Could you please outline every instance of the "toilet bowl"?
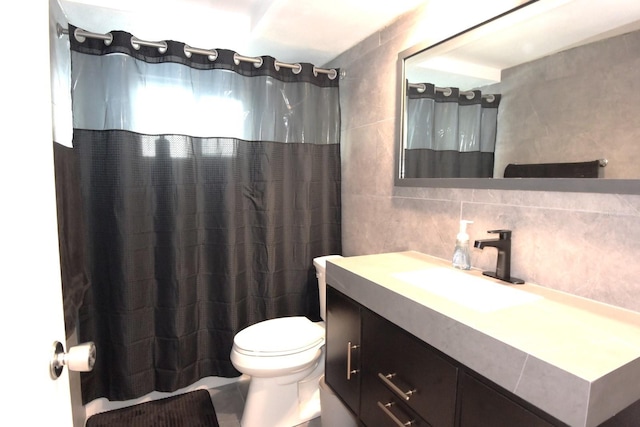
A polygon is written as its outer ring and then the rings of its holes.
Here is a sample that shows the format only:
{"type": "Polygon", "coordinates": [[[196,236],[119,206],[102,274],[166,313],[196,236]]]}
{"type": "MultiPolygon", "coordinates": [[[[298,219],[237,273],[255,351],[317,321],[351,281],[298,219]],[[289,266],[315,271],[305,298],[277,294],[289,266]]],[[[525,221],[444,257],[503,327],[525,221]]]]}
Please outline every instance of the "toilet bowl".
{"type": "Polygon", "coordinates": [[[274,377],[292,374],[307,370],[316,364],[320,356],[321,348],[324,344],[324,326],[310,321],[305,317],[283,317],[260,322],[239,332],[234,339],[234,345],[232,355],[232,361],[237,370],[252,377],[274,377]]]}
{"type": "MultiPolygon", "coordinates": [[[[231,354],[231,361],[235,368],[242,373],[250,376],[250,382],[241,422],[241,427],[291,427],[296,426],[320,415],[320,397],[319,382],[324,373],[324,353],[325,333],[324,322],[313,322],[302,316],[293,316],[266,320],[247,327],[236,334],[231,354]]],[[[319,290],[321,319],[324,319],[326,303],[326,283],[325,278],[326,260],[340,256],[335,254],[314,259],[319,290]]]]}

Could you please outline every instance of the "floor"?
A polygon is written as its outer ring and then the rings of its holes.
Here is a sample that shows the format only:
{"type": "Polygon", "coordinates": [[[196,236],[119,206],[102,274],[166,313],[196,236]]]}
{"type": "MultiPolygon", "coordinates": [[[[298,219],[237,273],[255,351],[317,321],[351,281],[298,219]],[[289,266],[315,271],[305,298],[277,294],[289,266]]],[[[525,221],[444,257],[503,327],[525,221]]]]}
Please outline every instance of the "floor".
{"type": "MultiPolygon", "coordinates": [[[[240,381],[209,390],[216,413],[220,427],[240,427],[240,422],[244,405],[245,398],[247,393],[249,380],[240,380],[240,381]]],[[[297,427],[323,427],[319,417],[297,427]]]]}

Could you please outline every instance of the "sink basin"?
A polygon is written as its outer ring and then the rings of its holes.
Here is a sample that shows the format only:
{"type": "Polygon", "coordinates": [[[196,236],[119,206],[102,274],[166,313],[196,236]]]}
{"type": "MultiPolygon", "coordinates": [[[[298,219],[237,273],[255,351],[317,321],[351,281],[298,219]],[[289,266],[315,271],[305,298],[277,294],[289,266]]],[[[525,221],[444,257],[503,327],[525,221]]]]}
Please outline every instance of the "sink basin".
{"type": "Polygon", "coordinates": [[[452,269],[444,268],[435,268],[431,269],[419,270],[398,273],[391,275],[399,280],[455,302],[473,310],[481,312],[490,312],[502,309],[530,303],[542,299],[542,297],[513,287],[513,285],[501,284],[452,269]]]}

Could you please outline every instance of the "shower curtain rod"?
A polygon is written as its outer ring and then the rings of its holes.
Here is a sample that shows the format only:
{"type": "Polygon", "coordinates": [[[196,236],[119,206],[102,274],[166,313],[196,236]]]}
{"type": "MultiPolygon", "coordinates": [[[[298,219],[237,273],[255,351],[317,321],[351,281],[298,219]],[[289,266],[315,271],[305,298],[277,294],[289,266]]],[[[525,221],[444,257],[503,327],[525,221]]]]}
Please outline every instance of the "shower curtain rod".
{"type": "MultiPolygon", "coordinates": [[[[113,37],[111,33],[102,34],[90,32],[76,27],[74,32],[74,36],[78,42],[83,43],[88,38],[103,40],[108,47],[113,41],[113,37]]],[[[192,54],[206,55],[211,62],[215,61],[219,55],[215,49],[205,49],[193,47],[186,44],[184,46],[184,53],[187,58],[191,58],[192,54]]],[[[132,46],[137,50],[142,46],[156,47],[160,53],[165,53],[168,47],[166,41],[158,42],[141,40],[132,35],[131,42],[132,46]]],[[[241,62],[248,62],[253,63],[256,68],[262,67],[263,61],[262,57],[250,57],[234,53],[234,61],[237,66],[241,62]]],[[[302,70],[302,65],[298,63],[288,63],[275,60],[274,64],[277,72],[281,68],[291,69],[294,74],[299,74],[302,70]]],[[[313,69],[314,75],[325,74],[332,80],[337,77],[337,71],[334,69],[328,69],[317,67],[314,64],[313,69]]],[[[69,28],[64,28],[58,24],[58,36],[69,35],[69,28]]]]}
{"type": "MultiPolygon", "coordinates": [[[[423,83],[408,83],[409,87],[417,89],[418,93],[423,93],[426,89],[426,85],[423,83]]],[[[442,92],[446,96],[450,96],[453,90],[449,87],[435,87],[435,92],[442,92]]],[[[474,91],[460,91],[459,94],[466,96],[468,100],[474,99],[475,95],[474,91]]],[[[483,95],[482,94],[482,98],[485,98],[488,102],[492,102],[495,100],[495,96],[491,94],[483,95]]]]}

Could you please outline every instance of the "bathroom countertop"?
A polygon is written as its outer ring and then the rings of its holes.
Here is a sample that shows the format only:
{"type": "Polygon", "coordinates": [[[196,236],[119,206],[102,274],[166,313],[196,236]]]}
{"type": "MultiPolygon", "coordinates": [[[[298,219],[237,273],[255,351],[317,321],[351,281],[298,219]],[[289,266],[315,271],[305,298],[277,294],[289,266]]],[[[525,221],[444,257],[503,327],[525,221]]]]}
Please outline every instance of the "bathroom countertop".
{"type": "Polygon", "coordinates": [[[386,318],[456,360],[571,426],[596,426],[640,399],[640,313],[616,307],[533,284],[511,285],[484,276],[477,270],[464,271],[454,270],[446,261],[416,252],[406,252],[348,257],[333,259],[327,263],[327,283],[366,307],[386,318]],[[489,297],[485,302],[479,293],[465,299],[464,288],[436,286],[431,289],[429,282],[457,281],[458,277],[464,283],[468,278],[474,288],[508,286],[506,299],[489,297]],[[416,278],[425,282],[426,286],[416,286],[416,278]]]}

